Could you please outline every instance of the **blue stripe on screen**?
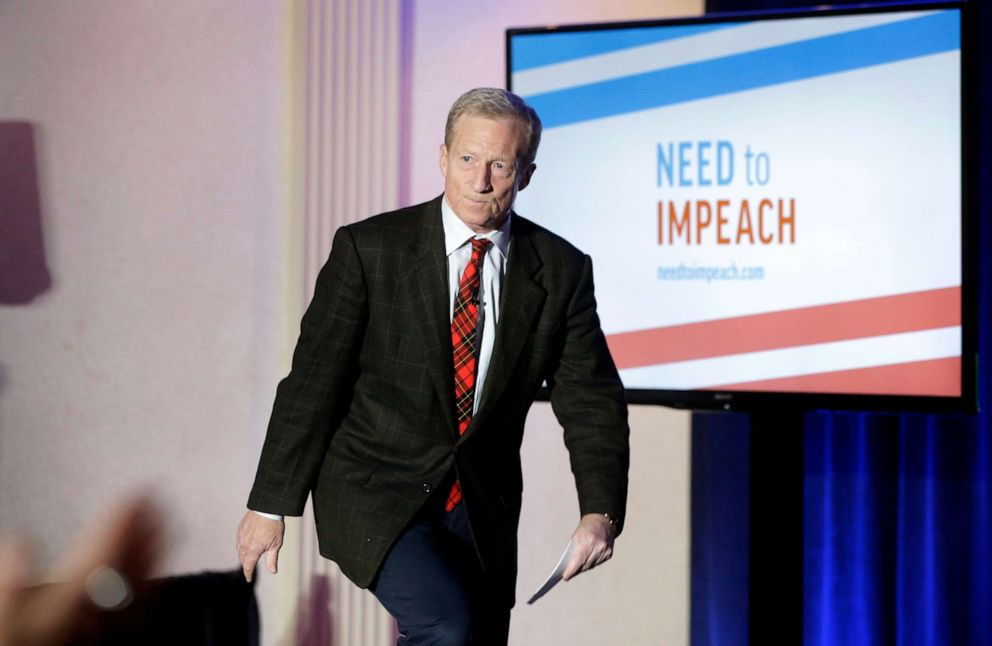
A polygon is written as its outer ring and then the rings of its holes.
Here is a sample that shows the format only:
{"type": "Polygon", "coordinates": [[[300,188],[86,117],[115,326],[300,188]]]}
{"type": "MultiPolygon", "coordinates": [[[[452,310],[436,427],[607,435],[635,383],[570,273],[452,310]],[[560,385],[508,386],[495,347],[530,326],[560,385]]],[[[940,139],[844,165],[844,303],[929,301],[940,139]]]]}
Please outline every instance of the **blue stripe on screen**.
{"type": "Polygon", "coordinates": [[[960,49],[960,20],[958,11],[946,11],[917,18],[671,68],[524,97],[538,112],[547,128],[706,98],[960,49]]]}
{"type": "Polygon", "coordinates": [[[511,39],[512,71],[516,72],[593,55],[602,54],[624,49],[682,38],[738,25],[731,23],[638,28],[617,30],[612,29],[591,31],[539,33],[515,35],[511,39]]]}

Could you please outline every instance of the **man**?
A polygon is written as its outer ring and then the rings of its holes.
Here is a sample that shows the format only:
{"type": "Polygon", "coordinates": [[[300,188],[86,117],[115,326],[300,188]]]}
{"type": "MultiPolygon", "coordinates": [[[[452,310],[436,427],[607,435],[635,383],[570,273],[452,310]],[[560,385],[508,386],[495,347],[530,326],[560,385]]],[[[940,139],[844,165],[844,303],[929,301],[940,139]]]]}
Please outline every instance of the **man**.
{"type": "Polygon", "coordinates": [[[542,127],[536,113],[515,94],[482,87],[460,97],[450,110],[439,158],[445,193],[431,202],[374,217],[339,229],[303,321],[290,375],[280,383],[249,506],[239,529],[238,551],[248,579],[263,552],[274,573],[284,528],[278,515],[300,515],[311,493],[321,552],[359,586],[368,587],[399,622],[400,644],[505,643],[516,578],[516,538],[522,486],[520,448],[526,413],[546,380],[553,409],[564,428],[582,516],[572,538],[576,546],[566,572],[566,579],[608,560],[625,511],[629,447],[625,397],[596,315],[590,259],[565,241],[510,211],[516,195],[531,179],[542,127]]]}

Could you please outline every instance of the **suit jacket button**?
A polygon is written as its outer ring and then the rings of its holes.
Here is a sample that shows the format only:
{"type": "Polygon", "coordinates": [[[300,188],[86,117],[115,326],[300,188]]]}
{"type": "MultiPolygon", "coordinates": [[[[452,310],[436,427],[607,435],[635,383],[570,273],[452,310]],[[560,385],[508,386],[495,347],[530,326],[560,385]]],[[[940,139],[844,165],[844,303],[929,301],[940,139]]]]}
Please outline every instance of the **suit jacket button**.
{"type": "Polygon", "coordinates": [[[429,483],[425,483],[422,485],[422,489],[425,494],[429,494],[431,492],[432,488],[431,484],[429,483]]]}

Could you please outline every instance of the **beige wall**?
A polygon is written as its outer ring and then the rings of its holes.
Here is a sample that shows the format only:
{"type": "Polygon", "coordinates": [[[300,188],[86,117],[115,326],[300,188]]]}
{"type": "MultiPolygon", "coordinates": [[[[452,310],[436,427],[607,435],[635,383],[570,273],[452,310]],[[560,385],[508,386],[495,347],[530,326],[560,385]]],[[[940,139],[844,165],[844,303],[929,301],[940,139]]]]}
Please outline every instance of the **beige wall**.
{"type": "Polygon", "coordinates": [[[233,533],[242,510],[279,369],[280,272],[283,135],[286,121],[280,3],[233,0],[103,1],[17,0],[0,3],[0,122],[27,121],[34,129],[45,251],[53,286],[27,305],[0,305],[0,528],[25,530],[36,536],[46,558],[65,545],[70,535],[112,499],[143,487],[156,491],[171,513],[167,572],[234,567],[233,533]]]}
{"type": "MultiPolygon", "coordinates": [[[[300,303],[299,158],[294,136],[300,126],[300,32],[301,0],[269,1],[218,0],[124,1],[15,0],[0,5],[0,122],[27,121],[34,130],[46,259],[54,284],[29,305],[0,305],[0,531],[18,528],[36,534],[46,557],[65,545],[69,536],[111,499],[145,486],[159,493],[173,518],[167,572],[234,567],[232,535],[244,504],[277,380],[286,368],[300,303]]],[[[514,612],[512,643],[688,643],[688,416],[658,408],[632,410],[632,484],[629,521],[613,563],[558,590],[534,607],[522,605],[514,612]]],[[[614,2],[570,1],[486,3],[422,0],[410,3],[413,35],[407,141],[410,161],[405,182],[411,201],[429,198],[441,190],[436,155],[447,107],[464,88],[504,83],[503,29],[547,23],[615,20],[699,13],[702,2],[614,2]]],[[[521,537],[520,598],[525,598],[552,566],[576,521],[575,496],[558,428],[546,404],[536,405],[525,440],[526,495],[521,537]]],[[[292,634],[292,599],[278,600],[270,579],[262,577],[268,644],[292,634]]]]}

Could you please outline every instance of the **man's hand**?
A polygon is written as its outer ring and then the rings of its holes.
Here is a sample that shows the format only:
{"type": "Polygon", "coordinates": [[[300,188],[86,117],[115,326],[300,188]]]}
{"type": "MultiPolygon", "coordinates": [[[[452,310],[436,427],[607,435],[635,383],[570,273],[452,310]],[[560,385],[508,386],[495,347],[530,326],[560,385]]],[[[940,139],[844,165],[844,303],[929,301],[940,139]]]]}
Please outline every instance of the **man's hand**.
{"type": "Polygon", "coordinates": [[[278,552],[282,545],[285,525],[283,521],[274,520],[264,517],[253,511],[247,511],[239,526],[237,536],[237,550],[246,581],[251,582],[257,562],[264,553],[266,557],[266,566],[269,572],[273,574],[277,573],[278,552]]]}
{"type": "Polygon", "coordinates": [[[571,539],[574,543],[573,553],[563,574],[563,579],[567,581],[577,574],[588,570],[609,560],[612,556],[615,531],[606,515],[593,513],[583,515],[577,528],[572,534],[571,539]]]}

